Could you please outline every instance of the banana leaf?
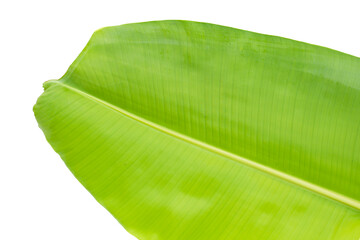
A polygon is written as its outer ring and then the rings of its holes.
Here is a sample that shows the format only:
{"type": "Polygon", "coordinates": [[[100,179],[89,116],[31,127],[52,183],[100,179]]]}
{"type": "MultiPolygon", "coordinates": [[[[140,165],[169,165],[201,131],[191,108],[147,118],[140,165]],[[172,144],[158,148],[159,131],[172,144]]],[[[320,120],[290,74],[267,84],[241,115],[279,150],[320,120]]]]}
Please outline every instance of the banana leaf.
{"type": "Polygon", "coordinates": [[[161,239],[201,240],[220,239],[295,239],[360,239],[360,59],[334,50],[274,36],[265,35],[212,24],[184,21],[156,21],[103,28],[95,32],[83,51],[60,79],[45,82],[44,91],[34,107],[35,116],[48,141],[82,185],[136,238],[148,240],[161,239]]]}

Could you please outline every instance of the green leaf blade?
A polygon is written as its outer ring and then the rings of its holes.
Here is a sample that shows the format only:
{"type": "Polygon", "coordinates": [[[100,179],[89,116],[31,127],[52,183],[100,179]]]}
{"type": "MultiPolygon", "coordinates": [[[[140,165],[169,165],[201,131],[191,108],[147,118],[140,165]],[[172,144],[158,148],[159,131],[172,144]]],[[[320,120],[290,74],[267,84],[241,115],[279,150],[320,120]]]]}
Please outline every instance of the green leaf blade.
{"type": "Polygon", "coordinates": [[[357,201],[359,194],[358,183],[359,151],[356,147],[360,113],[356,106],[359,101],[359,59],[327,49],[275,37],[266,36],[213,25],[188,22],[168,21],[119,26],[98,31],[80,56],[61,80],[48,83],[45,91],[35,106],[35,115],[49,142],[74,174],[102,205],[108,209],[130,232],[141,239],[357,239],[360,234],[360,216],[357,201]],[[278,176],[220,154],[219,150],[287,174],[332,191],[355,202],[354,206],[348,206],[278,176]],[[328,73],[337,60],[341,66],[328,73]],[[192,141],[186,141],[177,135],[188,137],[192,141]],[[219,149],[214,152],[204,145],[219,149]],[[329,114],[332,121],[324,121],[329,114]]]}

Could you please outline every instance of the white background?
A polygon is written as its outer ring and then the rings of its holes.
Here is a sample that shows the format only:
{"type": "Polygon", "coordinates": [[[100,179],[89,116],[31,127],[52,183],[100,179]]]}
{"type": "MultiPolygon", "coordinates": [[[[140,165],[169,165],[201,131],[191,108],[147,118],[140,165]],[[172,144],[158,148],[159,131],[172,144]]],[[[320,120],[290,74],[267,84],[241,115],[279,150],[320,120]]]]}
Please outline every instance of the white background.
{"type": "Polygon", "coordinates": [[[339,50],[360,57],[360,4],[358,0],[325,1],[311,0],[258,1],[254,0],[242,1],[209,1],[184,0],[180,1],[139,1],[133,0],[119,1],[78,1],[74,0],[50,1],[16,1],[4,0],[0,4],[0,121],[0,239],[72,240],[93,239],[135,239],[123,229],[111,215],[99,205],[72,175],[46,141],[33,116],[32,107],[42,91],[42,84],[45,80],[60,78],[85,45],[94,31],[101,27],[141,21],[173,19],[193,20],[214,23],[267,34],[282,36],[339,50]]]}

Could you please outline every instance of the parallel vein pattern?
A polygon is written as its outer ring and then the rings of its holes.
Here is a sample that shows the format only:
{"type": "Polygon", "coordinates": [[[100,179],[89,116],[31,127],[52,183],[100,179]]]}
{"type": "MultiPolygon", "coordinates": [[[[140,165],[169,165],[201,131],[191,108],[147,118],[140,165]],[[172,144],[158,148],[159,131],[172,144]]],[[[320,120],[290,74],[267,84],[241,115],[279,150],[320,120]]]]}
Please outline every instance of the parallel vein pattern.
{"type": "Polygon", "coordinates": [[[156,124],[157,123],[150,122],[145,119],[139,117],[128,112],[113,105],[103,101],[85,93],[57,81],[50,81],[46,84],[59,84],[69,89],[94,101],[102,104],[118,112],[139,122],[158,130],[187,142],[193,145],[198,146],[207,150],[223,156],[230,159],[249,166],[257,169],[264,172],[275,176],[289,182],[300,186],[316,193],[332,199],[344,204],[345,204],[358,210],[360,210],[360,202],[356,200],[332,191],[328,189],[326,189],[284,173],[249,160],[217,148],[207,144],[188,137],[156,124]]]}
{"type": "Polygon", "coordinates": [[[360,235],[359,187],[360,153],[360,59],[327,49],[295,41],[208,24],[179,21],[164,21],[125,25],[103,29],[96,32],[82,53],[60,80],[47,82],[43,93],[34,108],[36,117],[49,142],[78,179],[93,195],[130,232],[140,239],[358,239],[360,235]]]}

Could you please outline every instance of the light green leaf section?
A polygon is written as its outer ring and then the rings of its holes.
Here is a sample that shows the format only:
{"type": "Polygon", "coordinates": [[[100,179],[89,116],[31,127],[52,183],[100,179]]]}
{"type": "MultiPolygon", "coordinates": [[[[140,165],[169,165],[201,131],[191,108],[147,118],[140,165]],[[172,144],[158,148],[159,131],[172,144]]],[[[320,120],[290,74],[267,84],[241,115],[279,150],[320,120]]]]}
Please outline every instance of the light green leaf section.
{"type": "Polygon", "coordinates": [[[360,239],[360,59],[333,50],[282,38],[264,35],[216,25],[184,21],[159,21],[110,27],[96,31],[83,51],[61,79],[46,82],[44,91],[34,107],[35,116],[48,141],[75,176],[97,200],[134,236],[146,240],[165,239],[193,240],[262,239],[284,240],[295,239],[360,239]]]}

